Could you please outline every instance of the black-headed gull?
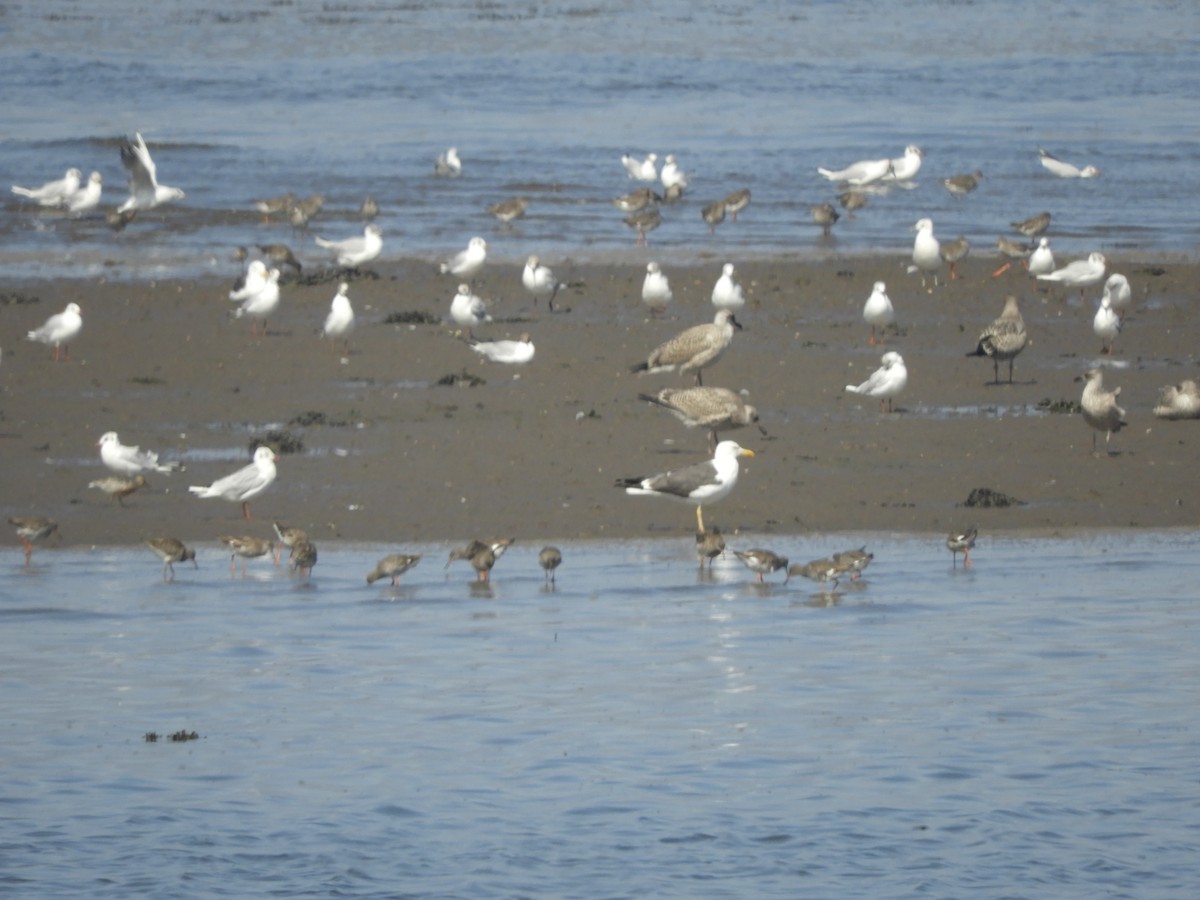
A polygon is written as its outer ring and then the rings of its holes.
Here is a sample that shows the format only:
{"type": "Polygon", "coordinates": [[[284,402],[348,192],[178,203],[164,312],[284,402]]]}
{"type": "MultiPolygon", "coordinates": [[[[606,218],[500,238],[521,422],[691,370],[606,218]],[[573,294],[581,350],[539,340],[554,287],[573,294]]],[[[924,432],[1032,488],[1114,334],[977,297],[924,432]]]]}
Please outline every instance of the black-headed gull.
{"type": "Polygon", "coordinates": [[[764,583],[764,576],[788,567],[788,559],[770,550],[757,548],[744,551],[735,550],[734,554],[748,568],[756,574],[756,583],[760,584],[764,583]]]}
{"type": "Polygon", "coordinates": [[[921,167],[925,152],[915,145],[908,145],[901,157],[891,159],[889,170],[882,176],[883,181],[908,182],[915,178],[921,167]]]}
{"type": "Polygon", "coordinates": [[[917,232],[913,247],[912,258],[916,269],[920,271],[922,279],[922,285],[927,287],[927,275],[932,275],[935,288],[938,284],[938,272],[942,263],[940,251],[940,243],[933,233],[933,221],[929,218],[922,218],[913,226],[913,230],[917,232]]]}
{"type": "Polygon", "coordinates": [[[523,333],[518,340],[504,340],[485,342],[474,340],[468,340],[471,349],[485,358],[493,362],[514,365],[522,365],[528,363],[534,358],[535,348],[528,333],[523,333]]]}
{"type": "Polygon", "coordinates": [[[261,322],[262,336],[266,336],[267,321],[277,308],[280,301],[280,289],[279,285],[280,269],[272,268],[269,272],[265,282],[258,292],[245,298],[234,314],[236,318],[247,317],[251,319],[251,336],[256,336],[256,324],[261,322]]]}
{"type": "Polygon", "coordinates": [[[668,278],[661,270],[659,263],[652,261],[647,264],[645,277],[643,281],[642,292],[643,303],[649,308],[651,315],[656,316],[660,315],[670,303],[673,297],[668,278]]]}
{"type": "Polygon", "coordinates": [[[174,580],[175,575],[173,567],[174,562],[192,561],[194,566],[198,568],[195,558],[195,553],[181,541],[172,537],[154,537],[145,539],[146,545],[163,561],[163,581],[174,580]]]}
{"type": "Polygon", "coordinates": [[[881,357],[881,366],[872,373],[867,380],[858,385],[846,385],[845,390],[851,393],[869,396],[880,400],[880,413],[884,412],[884,405],[886,401],[888,413],[893,411],[893,400],[906,388],[908,375],[904,361],[900,354],[890,350],[881,357]]]}
{"type": "Polygon", "coordinates": [[[53,359],[57,362],[60,358],[69,360],[69,344],[78,335],[82,328],[81,309],[77,303],[69,303],[63,311],[48,318],[42,326],[27,333],[27,339],[33,341],[54,346],[53,359]]]}
{"type": "Polygon", "coordinates": [[[476,236],[470,239],[466,248],[440,264],[440,273],[445,274],[450,274],[473,281],[474,277],[480,270],[486,262],[488,247],[486,242],[482,237],[476,236]]]}
{"type": "Polygon", "coordinates": [[[396,586],[400,577],[419,563],[422,555],[400,554],[392,554],[381,559],[366,577],[366,583],[371,584],[383,578],[389,578],[392,586],[396,586]]]}
{"type": "Polygon", "coordinates": [[[337,292],[331,301],[331,307],[325,319],[322,331],[322,337],[334,341],[340,338],[343,342],[343,352],[349,352],[349,336],[355,327],[355,317],[353,309],[347,294],[349,287],[348,283],[343,282],[339,284],[337,292]]]}
{"type": "Polygon", "coordinates": [[[1055,261],[1048,237],[1041,237],[1036,248],[1030,255],[1027,268],[1030,275],[1035,277],[1053,272],[1055,268],[1055,261]]]}
{"type": "Polygon", "coordinates": [[[1105,283],[1102,296],[1108,298],[1110,305],[1117,315],[1123,317],[1132,304],[1132,293],[1129,281],[1122,273],[1111,273],[1105,283]]]}
{"type": "Polygon", "coordinates": [[[1084,373],[1085,386],[1081,398],[1081,407],[1084,420],[1093,430],[1093,455],[1096,451],[1096,432],[1105,432],[1105,454],[1109,455],[1109,443],[1112,435],[1126,425],[1125,411],[1116,403],[1121,391],[1119,387],[1109,391],[1104,390],[1102,371],[1097,368],[1091,368],[1084,373]]]}
{"type": "Polygon", "coordinates": [[[82,174],[78,168],[69,168],[61,179],[48,182],[37,188],[27,188],[14,185],[10,188],[14,194],[34,201],[39,205],[47,207],[65,207],[67,200],[75,195],[80,189],[82,174]]]}
{"type": "Polygon", "coordinates": [[[483,322],[489,322],[493,319],[488,313],[485,301],[473,293],[469,285],[464,283],[459,285],[450,307],[450,318],[458,325],[465,328],[467,337],[473,337],[473,327],[483,322]]]}
{"type": "Polygon", "coordinates": [[[727,440],[718,444],[711,459],[676,470],[648,476],[617,479],[616,486],[623,488],[627,494],[637,496],[658,496],[695,506],[698,531],[705,532],[702,514],[702,506],[720,501],[729,495],[737,484],[740,470],[739,457],[754,457],[754,451],[742,447],[735,441],[727,440]]]}
{"type": "Polygon", "coordinates": [[[1038,148],[1039,159],[1043,167],[1058,177],[1069,178],[1090,178],[1099,176],[1101,173],[1099,169],[1092,165],[1088,165],[1081,168],[1075,165],[1060,160],[1042,148],[1038,148]]]}
{"type": "Polygon", "coordinates": [[[1013,382],[1013,360],[1026,347],[1028,338],[1017,297],[1010,294],[1006,299],[1004,308],[1000,316],[982,331],[979,337],[976,349],[966,354],[968,356],[988,356],[994,361],[994,383],[999,384],[998,368],[1000,361],[1007,360],[1009,364],[1009,384],[1013,382]]]}
{"type": "Polygon", "coordinates": [[[157,453],[150,450],[142,451],[139,446],[129,446],[121,444],[118,433],[111,431],[104,434],[97,443],[102,461],[106,467],[120,475],[131,476],[147,471],[167,473],[182,469],[182,465],[177,462],[161,464],[157,453]]]}
{"type": "Polygon", "coordinates": [[[650,353],[646,360],[631,367],[633,373],[645,372],[652,373],[675,371],[682,373],[694,371],[697,386],[702,385],[702,369],[716,362],[730,345],[735,329],[742,329],[732,310],[722,308],[716,314],[713,322],[690,327],[675,337],[661,344],[650,353]]]}
{"type": "Polygon", "coordinates": [[[876,342],[876,329],[879,331],[879,344],[884,343],[884,330],[895,321],[895,314],[893,305],[886,291],[886,284],[882,281],[876,281],[873,286],[872,292],[864,305],[862,314],[865,322],[871,326],[871,333],[869,339],[869,345],[874,346],[876,342]]]}
{"type": "Polygon", "coordinates": [[[242,276],[240,276],[229,293],[230,301],[240,303],[257,294],[265,287],[269,273],[267,266],[262,260],[251,260],[242,276]]]}
{"type": "Polygon", "coordinates": [[[434,167],[435,174],[446,177],[455,177],[461,174],[462,170],[462,163],[458,154],[457,148],[452,146],[437,156],[434,167]]]}
{"type": "Polygon", "coordinates": [[[84,184],[73,194],[67,198],[64,205],[68,212],[76,216],[80,216],[97,208],[101,200],[103,185],[102,175],[96,171],[92,171],[89,176],[88,181],[84,184]]]}
{"type": "Polygon", "coordinates": [[[859,161],[842,169],[834,170],[826,168],[818,168],[819,174],[834,182],[844,183],[853,187],[861,187],[880,181],[892,171],[893,161],[887,158],[883,159],[859,161]]]}
{"type": "Polygon", "coordinates": [[[660,179],[665,189],[669,191],[675,189],[682,191],[688,187],[688,177],[679,166],[675,154],[667,154],[660,175],[660,179]]]}
{"type": "Polygon", "coordinates": [[[1121,322],[1120,318],[1112,307],[1110,296],[1106,294],[1101,298],[1101,303],[1093,319],[1093,329],[1096,336],[1100,338],[1102,343],[1100,352],[1107,355],[1114,352],[1114,345],[1121,328],[1121,322]]]}
{"type": "Polygon", "coordinates": [[[365,226],[363,236],[334,241],[318,237],[313,238],[317,245],[335,252],[337,264],[346,269],[356,269],[364,263],[372,261],[380,255],[383,245],[381,228],[373,223],[365,226]]]}
{"type": "Polygon", "coordinates": [[[168,202],[185,198],[185,192],[179,188],[158,184],[156,166],[140,132],[135,132],[136,143],[123,140],[120,149],[121,160],[128,173],[130,197],[116,209],[118,213],[134,210],[146,210],[168,202]]]}
{"type": "Polygon", "coordinates": [[[250,520],[249,500],[266,490],[275,480],[277,475],[275,452],[265,445],[260,445],[256,450],[251,464],[207,486],[190,486],[189,491],[201,498],[218,498],[233,502],[241,502],[244,519],[250,520]]]}
{"type": "Polygon", "coordinates": [[[714,284],[711,295],[712,304],[717,310],[724,309],[735,311],[742,309],[746,302],[742,286],[735,279],[736,270],[732,263],[727,263],[723,265],[722,273],[714,284]]]}
{"type": "Polygon", "coordinates": [[[535,309],[540,299],[544,298],[548,299],[548,307],[551,312],[555,311],[554,303],[558,291],[566,285],[557,280],[552,270],[547,266],[541,263],[537,255],[532,255],[528,258],[522,273],[522,283],[526,290],[533,296],[535,309]]]}
{"type": "Polygon", "coordinates": [[[1081,300],[1083,300],[1085,289],[1100,282],[1104,278],[1107,264],[1105,256],[1098,252],[1093,252],[1084,260],[1075,260],[1065,266],[1050,273],[1038,275],[1039,280],[1057,282],[1069,288],[1074,287],[1079,287],[1081,300]]]}
{"type": "Polygon", "coordinates": [[[643,161],[627,154],[622,156],[622,163],[627,172],[629,178],[640,181],[653,182],[658,180],[657,161],[657,154],[651,152],[643,161]]]}

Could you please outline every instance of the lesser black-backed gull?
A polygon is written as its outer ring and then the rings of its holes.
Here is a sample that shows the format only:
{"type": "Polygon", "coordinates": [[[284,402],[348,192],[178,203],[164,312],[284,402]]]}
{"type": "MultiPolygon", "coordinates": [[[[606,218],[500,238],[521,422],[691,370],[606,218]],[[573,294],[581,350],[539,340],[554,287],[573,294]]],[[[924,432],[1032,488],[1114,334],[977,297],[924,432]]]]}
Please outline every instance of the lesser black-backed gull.
{"type": "Polygon", "coordinates": [[[737,483],[740,469],[739,457],[754,457],[753,451],[743,448],[734,441],[723,441],[716,446],[712,459],[676,470],[645,477],[620,478],[615,485],[624,488],[627,494],[638,496],[659,496],[696,506],[698,532],[705,532],[701,506],[717,502],[728,496],[737,483]]]}

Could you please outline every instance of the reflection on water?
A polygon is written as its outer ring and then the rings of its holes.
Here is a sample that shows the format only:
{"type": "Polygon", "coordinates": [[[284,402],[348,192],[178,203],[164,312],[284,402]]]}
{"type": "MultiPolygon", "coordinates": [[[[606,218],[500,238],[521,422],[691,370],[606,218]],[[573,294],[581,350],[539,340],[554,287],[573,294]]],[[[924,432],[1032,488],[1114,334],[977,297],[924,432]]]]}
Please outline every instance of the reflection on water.
{"type": "Polygon", "coordinates": [[[953,569],[941,537],[726,535],[730,548],[767,547],[800,561],[865,543],[876,557],[862,578],[825,595],[803,578],[759,584],[731,552],[701,573],[691,538],[562,546],[556,587],[546,585],[534,541],[509,549],[483,585],[468,567],[442,569],[448,548],[323,544],[311,581],[296,581],[264,559],[231,579],[222,548],[199,545],[199,569],[179,566],[175,583],[161,581],[159,560],[141,547],[69,552],[39,545],[28,569],[16,547],[0,562],[0,672],[5,686],[5,784],[0,805],[7,842],[23,849],[0,862],[7,895],[164,894],[304,894],[450,896],[878,896],[1005,894],[1183,896],[1200,874],[1192,848],[1198,767],[1193,731],[1200,608],[1194,603],[1195,533],[1128,533],[1049,539],[990,539],[983,531],[970,570],[953,569]],[[396,586],[363,582],[377,558],[400,549],[425,556],[396,586]],[[183,730],[200,739],[177,744],[162,737],[183,730]]]}

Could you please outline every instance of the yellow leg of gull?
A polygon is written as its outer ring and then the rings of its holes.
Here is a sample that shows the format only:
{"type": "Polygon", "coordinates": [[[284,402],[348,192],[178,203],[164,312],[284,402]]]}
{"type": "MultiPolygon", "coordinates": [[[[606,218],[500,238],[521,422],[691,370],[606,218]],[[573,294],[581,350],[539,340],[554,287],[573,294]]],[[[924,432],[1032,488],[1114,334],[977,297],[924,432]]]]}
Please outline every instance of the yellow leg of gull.
{"type": "Polygon", "coordinates": [[[698,529],[701,534],[705,532],[702,516],[702,510],[700,505],[697,505],[696,510],[697,517],[698,529]]]}

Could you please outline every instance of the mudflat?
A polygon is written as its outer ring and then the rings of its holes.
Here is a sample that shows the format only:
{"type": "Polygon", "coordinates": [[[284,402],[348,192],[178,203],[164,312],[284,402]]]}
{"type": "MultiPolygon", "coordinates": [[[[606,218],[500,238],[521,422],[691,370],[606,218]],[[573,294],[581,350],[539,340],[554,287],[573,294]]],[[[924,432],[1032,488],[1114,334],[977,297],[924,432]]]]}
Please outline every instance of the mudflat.
{"type": "MultiPolygon", "coordinates": [[[[502,536],[539,541],[690,535],[696,526],[692,508],[656,498],[628,497],[613,481],[668,470],[708,458],[708,439],[636,395],[693,383],[692,375],[631,373],[659,343],[714,316],[709,294],[725,260],[677,266],[661,258],[675,295],[664,316],[651,317],[640,299],[646,256],[631,254],[627,263],[547,260],[566,283],[553,314],[522,290],[519,263],[489,263],[475,284],[496,320],[474,329],[480,339],[515,338],[528,331],[537,350],[532,363],[517,367],[483,361],[445,319],[458,282],[423,260],[393,260],[351,281],[349,295],[358,319],[349,352],[317,336],[338,282],[288,283],[264,337],[251,337],[248,320],[230,317],[232,277],[147,283],[51,281],[1,285],[0,435],[4,516],[39,514],[58,520],[65,545],[130,544],[156,534],[203,542],[229,532],[269,535],[271,520],[307,529],[314,538],[403,543],[502,536]],[[274,429],[298,452],[280,453],[276,484],[251,502],[254,520],[243,523],[238,504],[192,497],[186,486],[209,483],[249,462],[251,442],[274,429]],[[104,475],[95,442],[107,431],[187,465],[186,472],[148,475],[149,485],[119,505],[87,483],[104,475]],[[23,336],[73,300],[83,308],[84,327],[64,363],[23,336]]],[[[737,262],[748,304],[737,315],[743,326],[722,358],[704,372],[704,384],[745,391],[762,424],[725,433],[753,451],[730,498],[705,509],[705,521],[724,530],[779,534],[941,532],[974,524],[983,532],[1190,527],[1200,522],[1200,421],[1158,421],[1151,411],[1163,386],[1197,376],[1197,266],[1189,262],[1109,260],[1133,285],[1134,303],[1110,357],[1091,327],[1100,288],[1079,292],[1033,282],[1017,267],[995,278],[996,258],[969,258],[958,265],[959,278],[926,291],[901,255],[737,262]],[[991,360],[967,356],[1010,293],[1018,296],[1031,343],[1016,360],[1014,383],[994,384],[991,360]],[[1119,387],[1128,426],[1112,437],[1110,456],[1077,411],[1084,370],[1100,364],[1107,387],[1119,387]],[[887,350],[902,354],[910,377],[891,414],[844,388],[865,380],[887,350]],[[898,324],[882,346],[871,346],[861,311],[875,280],[886,281],[898,324]],[[1001,508],[963,505],[978,487],[1017,501],[1001,508]]]]}

